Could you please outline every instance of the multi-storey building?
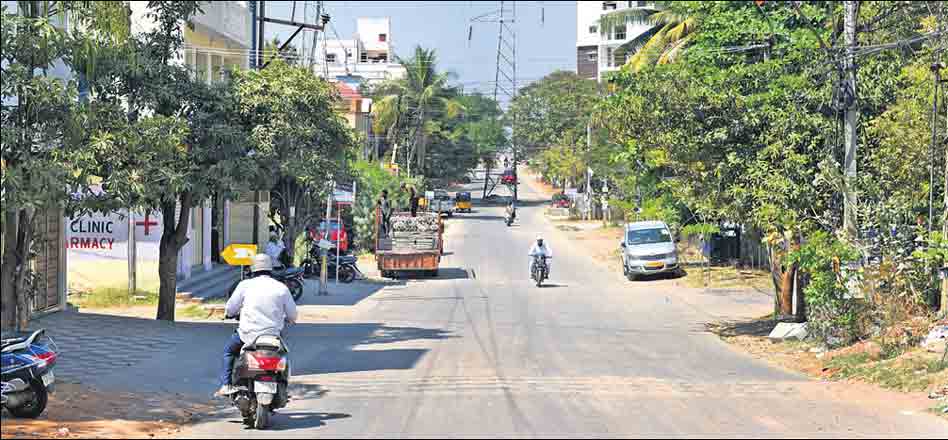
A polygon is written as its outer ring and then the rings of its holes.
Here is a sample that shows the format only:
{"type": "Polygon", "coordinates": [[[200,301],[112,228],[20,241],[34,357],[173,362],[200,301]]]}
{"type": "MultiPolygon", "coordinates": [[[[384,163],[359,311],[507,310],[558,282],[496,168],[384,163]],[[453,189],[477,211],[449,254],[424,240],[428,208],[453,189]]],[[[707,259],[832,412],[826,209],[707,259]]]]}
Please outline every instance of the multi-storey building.
{"type": "Polygon", "coordinates": [[[577,73],[583,78],[601,80],[604,74],[617,70],[623,65],[631,54],[624,46],[653,27],[646,20],[628,18],[625,23],[615,27],[608,32],[603,32],[600,23],[601,18],[608,15],[622,12],[631,8],[640,9],[655,9],[654,3],[645,1],[577,1],[577,73]]]}
{"type": "Polygon", "coordinates": [[[405,69],[395,59],[390,18],[374,18],[362,17],[357,19],[356,32],[351,39],[332,39],[317,43],[317,57],[324,55],[324,64],[317,63],[316,70],[318,75],[328,75],[326,79],[341,81],[357,89],[361,83],[371,84],[390,79],[402,78],[405,74],[405,69]]]}

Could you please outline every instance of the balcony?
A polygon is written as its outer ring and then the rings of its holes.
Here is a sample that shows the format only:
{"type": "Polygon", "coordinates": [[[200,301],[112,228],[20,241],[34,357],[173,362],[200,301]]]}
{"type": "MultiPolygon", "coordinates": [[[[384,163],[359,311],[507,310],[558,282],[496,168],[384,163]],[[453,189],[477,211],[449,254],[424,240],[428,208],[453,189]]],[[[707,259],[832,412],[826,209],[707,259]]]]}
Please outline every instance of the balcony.
{"type": "Polygon", "coordinates": [[[227,39],[229,44],[237,44],[248,49],[251,43],[250,12],[245,1],[232,1],[202,2],[203,14],[195,16],[192,20],[195,27],[195,32],[207,34],[219,38],[227,39]]]}

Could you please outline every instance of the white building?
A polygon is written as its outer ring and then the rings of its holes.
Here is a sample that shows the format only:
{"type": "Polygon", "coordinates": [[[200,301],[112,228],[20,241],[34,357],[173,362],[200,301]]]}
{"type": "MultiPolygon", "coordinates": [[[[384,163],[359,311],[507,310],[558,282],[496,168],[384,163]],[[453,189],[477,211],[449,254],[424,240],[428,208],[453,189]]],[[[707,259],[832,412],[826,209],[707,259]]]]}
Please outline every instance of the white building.
{"type": "Polygon", "coordinates": [[[315,68],[317,74],[331,80],[342,81],[355,88],[362,82],[371,84],[386,80],[404,77],[406,70],[395,61],[394,46],[392,38],[390,17],[374,18],[363,17],[357,19],[356,32],[351,39],[326,40],[318,43],[316,49],[321,59],[324,55],[325,66],[320,63],[315,68]]]}
{"type": "MultiPolygon", "coordinates": [[[[265,191],[242,194],[238,200],[206,200],[192,210],[190,220],[189,241],[180,252],[178,272],[179,278],[190,279],[193,270],[211,270],[216,256],[222,248],[234,243],[265,244],[269,231],[267,218],[269,193],[265,191]],[[215,220],[219,214],[221,221],[215,220]],[[254,219],[258,223],[254,229],[254,219]],[[215,230],[218,224],[221,230],[215,230]]],[[[177,60],[192,68],[195,76],[208,82],[221,81],[232,68],[249,68],[249,54],[252,44],[252,18],[247,1],[227,0],[201,3],[202,13],[192,17],[193,28],[183,27],[184,47],[177,60]]],[[[130,1],[132,32],[143,32],[155,27],[155,22],[147,17],[147,1],[130,1]]]]}
{"type": "Polygon", "coordinates": [[[618,70],[632,54],[619,48],[649,30],[652,26],[643,20],[628,20],[625,25],[617,27],[607,34],[603,34],[602,30],[599,25],[599,20],[604,16],[632,8],[654,10],[654,2],[640,1],[577,1],[577,73],[582,77],[592,79],[601,80],[604,73],[618,70]]]}

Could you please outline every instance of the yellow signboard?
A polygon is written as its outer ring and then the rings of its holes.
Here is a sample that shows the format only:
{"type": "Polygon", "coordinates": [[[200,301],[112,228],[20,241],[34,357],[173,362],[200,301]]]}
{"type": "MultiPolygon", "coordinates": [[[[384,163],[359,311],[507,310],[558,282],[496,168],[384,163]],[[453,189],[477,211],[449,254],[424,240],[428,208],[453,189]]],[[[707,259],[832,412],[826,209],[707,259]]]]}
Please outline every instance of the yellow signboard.
{"type": "Polygon", "coordinates": [[[252,264],[253,257],[257,254],[257,246],[252,244],[232,244],[224,249],[220,254],[228,265],[237,266],[248,266],[252,264]]]}

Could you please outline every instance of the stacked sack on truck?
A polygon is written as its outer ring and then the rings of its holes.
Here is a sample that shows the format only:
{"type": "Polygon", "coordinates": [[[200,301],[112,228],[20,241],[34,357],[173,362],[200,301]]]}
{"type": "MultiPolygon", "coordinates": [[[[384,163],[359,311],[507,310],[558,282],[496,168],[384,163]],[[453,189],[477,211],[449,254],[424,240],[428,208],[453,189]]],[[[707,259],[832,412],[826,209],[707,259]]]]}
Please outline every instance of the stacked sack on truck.
{"type": "Polygon", "coordinates": [[[420,214],[416,217],[406,216],[393,216],[391,220],[392,231],[391,242],[391,250],[434,250],[438,249],[438,239],[441,225],[439,216],[435,214],[420,214]]]}

